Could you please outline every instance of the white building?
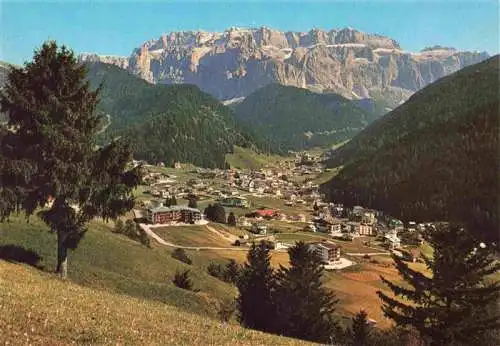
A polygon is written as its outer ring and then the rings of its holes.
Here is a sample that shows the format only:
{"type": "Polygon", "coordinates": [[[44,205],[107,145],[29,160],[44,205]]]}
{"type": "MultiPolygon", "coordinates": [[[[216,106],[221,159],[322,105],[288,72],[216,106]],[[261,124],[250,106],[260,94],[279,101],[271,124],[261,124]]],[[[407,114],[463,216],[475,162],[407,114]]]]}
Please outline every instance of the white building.
{"type": "Polygon", "coordinates": [[[401,247],[401,241],[399,237],[393,233],[388,233],[385,235],[385,239],[389,244],[389,248],[392,249],[398,248],[401,247]]]}
{"type": "Polygon", "coordinates": [[[310,245],[311,249],[321,258],[324,263],[327,263],[339,261],[341,252],[340,251],[341,247],[333,242],[326,242],[322,242],[314,243],[310,245]]]}

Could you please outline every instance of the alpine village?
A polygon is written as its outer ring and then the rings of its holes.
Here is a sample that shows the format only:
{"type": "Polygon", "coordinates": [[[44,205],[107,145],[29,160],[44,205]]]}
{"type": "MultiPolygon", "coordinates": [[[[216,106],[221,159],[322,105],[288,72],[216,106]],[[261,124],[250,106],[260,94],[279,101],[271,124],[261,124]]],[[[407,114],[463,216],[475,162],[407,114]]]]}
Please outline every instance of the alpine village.
{"type": "Polygon", "coordinates": [[[500,56],[435,45],[411,53],[390,37],[349,28],[287,32],[264,26],[213,31],[173,31],[144,42],[127,57],[86,53],[51,38],[29,48],[32,54],[21,63],[0,62],[0,343],[8,345],[278,345],[282,344],[452,346],[500,345],[499,175],[500,56]]]}

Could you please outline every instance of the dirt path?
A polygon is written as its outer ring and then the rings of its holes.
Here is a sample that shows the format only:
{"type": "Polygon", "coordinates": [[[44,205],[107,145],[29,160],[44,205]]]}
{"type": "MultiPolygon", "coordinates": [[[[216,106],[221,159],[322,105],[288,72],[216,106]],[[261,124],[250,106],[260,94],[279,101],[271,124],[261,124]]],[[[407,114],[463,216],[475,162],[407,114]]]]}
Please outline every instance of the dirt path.
{"type": "Polygon", "coordinates": [[[228,241],[231,245],[235,243],[235,241],[239,239],[237,236],[233,235],[228,232],[221,231],[214,228],[208,225],[206,225],[207,229],[212,232],[228,241]]]}

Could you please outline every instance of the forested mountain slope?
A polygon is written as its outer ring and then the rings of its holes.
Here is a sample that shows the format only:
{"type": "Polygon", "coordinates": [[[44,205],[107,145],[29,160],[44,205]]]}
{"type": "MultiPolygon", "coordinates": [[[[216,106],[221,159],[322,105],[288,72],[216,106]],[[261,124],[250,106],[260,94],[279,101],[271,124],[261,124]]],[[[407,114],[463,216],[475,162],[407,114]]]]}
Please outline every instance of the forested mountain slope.
{"type": "Polygon", "coordinates": [[[222,167],[224,163],[224,155],[232,151],[235,144],[243,146],[250,145],[249,135],[236,124],[232,111],[213,97],[200,91],[195,85],[153,85],[115,66],[99,63],[89,65],[88,79],[94,87],[101,85],[101,99],[98,110],[104,114],[109,114],[111,122],[102,135],[104,141],[119,136],[125,137],[134,144],[134,157],[154,162],[162,161],[169,165],[176,161],[187,162],[206,167],[222,167]]]}
{"type": "Polygon", "coordinates": [[[275,84],[271,84],[256,91],[235,107],[237,119],[252,127],[257,132],[268,140],[273,151],[300,150],[316,146],[329,145],[349,139],[377,117],[372,113],[357,106],[354,102],[336,94],[318,94],[305,89],[275,84]]]}
{"type": "Polygon", "coordinates": [[[427,87],[410,98],[406,103],[377,121],[345,145],[334,152],[329,162],[329,166],[346,165],[337,176],[322,186],[322,191],[331,199],[350,204],[361,204],[380,209],[406,220],[424,221],[429,220],[451,220],[464,221],[481,234],[498,239],[499,189],[499,80],[499,57],[495,56],[487,61],[466,68],[427,87]]]}

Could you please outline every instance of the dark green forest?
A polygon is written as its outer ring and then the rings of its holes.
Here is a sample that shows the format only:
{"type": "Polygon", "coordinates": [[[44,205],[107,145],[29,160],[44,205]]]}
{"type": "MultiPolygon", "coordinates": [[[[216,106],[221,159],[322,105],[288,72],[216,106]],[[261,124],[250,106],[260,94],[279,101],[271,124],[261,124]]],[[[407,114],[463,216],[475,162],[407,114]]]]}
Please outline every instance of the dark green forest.
{"type": "Polygon", "coordinates": [[[381,210],[405,220],[426,221],[446,220],[464,222],[480,236],[498,240],[499,210],[499,130],[499,57],[495,56],[487,61],[471,66],[444,78],[415,94],[404,104],[374,123],[345,145],[334,152],[328,164],[332,166],[345,165],[339,174],[320,188],[331,200],[341,201],[347,204],[363,204],[381,210]]]}
{"type": "MultiPolygon", "coordinates": [[[[223,167],[225,154],[233,151],[233,145],[248,147],[257,141],[248,129],[243,130],[244,126],[237,123],[231,110],[213,97],[200,91],[195,85],[152,85],[115,66],[100,63],[88,65],[88,79],[93,87],[101,85],[100,100],[98,110],[104,116],[108,113],[112,121],[101,136],[101,143],[120,136],[133,143],[134,157],[154,163],[161,161],[170,166],[174,161],[187,162],[206,167],[223,167]]],[[[103,125],[108,122],[103,119],[103,125]]]]}
{"type": "MultiPolygon", "coordinates": [[[[289,150],[301,150],[317,146],[327,146],[351,138],[375,119],[378,115],[356,105],[356,103],[336,94],[318,94],[305,89],[275,84],[270,84],[249,95],[244,101],[235,107],[237,119],[252,127],[268,141],[270,151],[279,152],[285,152],[289,150]]],[[[369,109],[373,105],[368,105],[369,109]]]]}

